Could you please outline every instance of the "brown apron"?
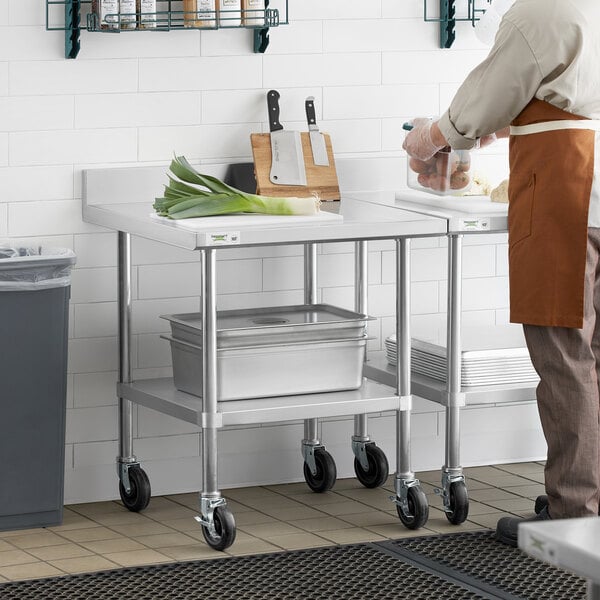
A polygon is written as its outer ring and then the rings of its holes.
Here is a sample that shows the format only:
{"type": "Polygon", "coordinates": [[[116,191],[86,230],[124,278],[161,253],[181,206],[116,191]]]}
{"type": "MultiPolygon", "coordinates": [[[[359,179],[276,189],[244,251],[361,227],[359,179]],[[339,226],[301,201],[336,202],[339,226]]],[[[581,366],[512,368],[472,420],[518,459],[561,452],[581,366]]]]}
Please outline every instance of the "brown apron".
{"type": "Polygon", "coordinates": [[[509,239],[510,322],[535,325],[583,328],[584,278],[586,259],[588,210],[593,177],[595,131],[586,128],[585,118],[559,109],[546,102],[533,99],[511,124],[509,159],[510,166],[508,223],[509,239]]]}

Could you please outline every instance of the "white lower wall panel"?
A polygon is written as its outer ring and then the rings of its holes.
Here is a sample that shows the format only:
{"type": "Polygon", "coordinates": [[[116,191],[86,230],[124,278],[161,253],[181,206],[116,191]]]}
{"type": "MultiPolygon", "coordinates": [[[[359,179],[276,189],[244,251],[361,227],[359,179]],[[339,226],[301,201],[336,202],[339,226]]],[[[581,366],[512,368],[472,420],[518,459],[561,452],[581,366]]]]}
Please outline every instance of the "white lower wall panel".
{"type": "MultiPolygon", "coordinates": [[[[219,487],[226,492],[227,488],[303,481],[303,460],[301,455],[302,421],[258,427],[220,430],[218,438],[219,487]]],[[[469,408],[461,412],[461,458],[463,466],[471,466],[544,459],[546,449],[534,402],[525,404],[469,408]]],[[[168,435],[162,434],[134,440],[134,451],[150,478],[153,496],[201,491],[202,460],[195,450],[202,447],[199,433],[178,431],[168,435]]],[[[74,468],[66,468],[65,504],[118,499],[118,482],[113,458],[117,447],[116,442],[107,441],[94,444],[76,443],[74,449],[74,468]]],[[[412,469],[416,472],[441,469],[444,462],[444,411],[437,410],[432,412],[411,412],[411,436],[412,469]]],[[[335,459],[339,478],[354,477],[351,437],[353,433],[353,417],[320,421],[321,439],[335,459]]],[[[368,423],[369,436],[386,452],[392,475],[396,470],[396,417],[393,412],[369,416],[368,423]]],[[[179,422],[144,408],[146,426],[151,412],[159,416],[151,428],[157,430],[169,420],[179,422]]]]}

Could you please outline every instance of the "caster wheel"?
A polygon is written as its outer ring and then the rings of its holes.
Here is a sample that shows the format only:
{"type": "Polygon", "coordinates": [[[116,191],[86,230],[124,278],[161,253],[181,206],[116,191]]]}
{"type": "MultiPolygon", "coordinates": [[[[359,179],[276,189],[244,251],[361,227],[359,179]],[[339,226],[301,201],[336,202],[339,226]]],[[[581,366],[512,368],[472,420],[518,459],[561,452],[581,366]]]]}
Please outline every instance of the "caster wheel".
{"type": "Polygon", "coordinates": [[[145,471],[138,466],[134,466],[128,470],[128,474],[131,488],[129,493],[127,493],[121,481],[119,483],[119,490],[122,501],[127,509],[134,512],[138,512],[146,508],[150,500],[151,494],[151,489],[149,480],[145,471]]]}
{"type": "Polygon", "coordinates": [[[316,474],[313,474],[305,461],[304,466],[304,477],[309,488],[313,491],[319,493],[330,490],[334,485],[336,480],[337,472],[336,466],[333,458],[329,452],[321,448],[314,451],[314,455],[316,466],[316,474]]]}
{"type": "Polygon", "coordinates": [[[400,505],[397,505],[397,513],[402,523],[409,529],[417,529],[425,525],[428,519],[429,513],[429,508],[426,496],[420,486],[411,486],[407,492],[407,498],[409,510],[411,516],[405,515],[400,505]]]}
{"type": "Polygon", "coordinates": [[[227,507],[219,506],[214,509],[213,515],[215,530],[214,536],[205,525],[202,528],[203,535],[208,545],[212,548],[220,551],[224,550],[232,545],[236,536],[236,527],[233,515],[227,507]]]}
{"type": "Polygon", "coordinates": [[[536,514],[539,514],[543,509],[543,508],[548,506],[548,496],[546,495],[541,495],[536,498],[535,503],[534,510],[536,514]]]}
{"type": "Polygon", "coordinates": [[[469,503],[466,484],[462,481],[450,483],[449,493],[450,507],[450,512],[446,512],[446,516],[449,522],[456,525],[463,523],[466,519],[468,515],[469,503]]]}
{"type": "Polygon", "coordinates": [[[354,468],[356,476],[360,483],[367,488],[373,488],[380,487],[387,479],[389,472],[389,467],[387,459],[383,451],[373,443],[365,445],[365,451],[369,466],[367,471],[364,470],[359,460],[355,457],[354,464],[354,468]]]}

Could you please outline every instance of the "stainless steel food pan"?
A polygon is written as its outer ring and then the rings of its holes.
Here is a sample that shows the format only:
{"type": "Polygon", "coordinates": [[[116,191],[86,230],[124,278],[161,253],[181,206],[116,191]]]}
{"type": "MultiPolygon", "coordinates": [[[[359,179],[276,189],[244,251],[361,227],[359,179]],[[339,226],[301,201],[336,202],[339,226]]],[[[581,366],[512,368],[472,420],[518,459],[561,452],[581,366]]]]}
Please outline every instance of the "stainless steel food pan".
{"type": "MultiPolygon", "coordinates": [[[[252,346],[268,344],[293,343],[308,341],[355,339],[364,335],[367,321],[373,320],[373,317],[325,304],[313,304],[217,311],[217,348],[226,348],[252,346]]],[[[202,325],[200,312],[160,316],[171,322],[171,331],[174,338],[198,345],[202,345],[202,325]]]]}
{"type": "MultiPolygon", "coordinates": [[[[294,344],[278,344],[249,347],[221,349],[217,351],[217,370],[219,397],[221,401],[357,389],[361,386],[363,365],[367,340],[366,335],[358,338],[338,341],[310,341],[294,344]]],[[[202,396],[202,351],[200,346],[166,335],[162,335],[171,342],[174,382],[176,389],[198,396],[202,396]]]]}

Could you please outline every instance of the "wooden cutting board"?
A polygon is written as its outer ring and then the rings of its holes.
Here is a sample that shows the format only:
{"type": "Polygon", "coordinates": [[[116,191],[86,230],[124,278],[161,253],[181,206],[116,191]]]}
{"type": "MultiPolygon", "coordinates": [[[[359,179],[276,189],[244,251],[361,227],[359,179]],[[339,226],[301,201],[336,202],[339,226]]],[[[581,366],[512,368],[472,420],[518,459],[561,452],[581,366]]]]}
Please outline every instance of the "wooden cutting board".
{"type": "Polygon", "coordinates": [[[331,141],[329,134],[323,134],[325,141],[329,162],[329,166],[318,166],[313,163],[312,151],[308,132],[302,132],[301,136],[307,179],[307,186],[285,185],[271,183],[269,177],[271,166],[271,147],[270,134],[251,134],[251,143],[253,152],[255,176],[257,184],[257,193],[269,196],[294,197],[300,197],[317,193],[322,201],[340,200],[340,193],[331,141]]]}

